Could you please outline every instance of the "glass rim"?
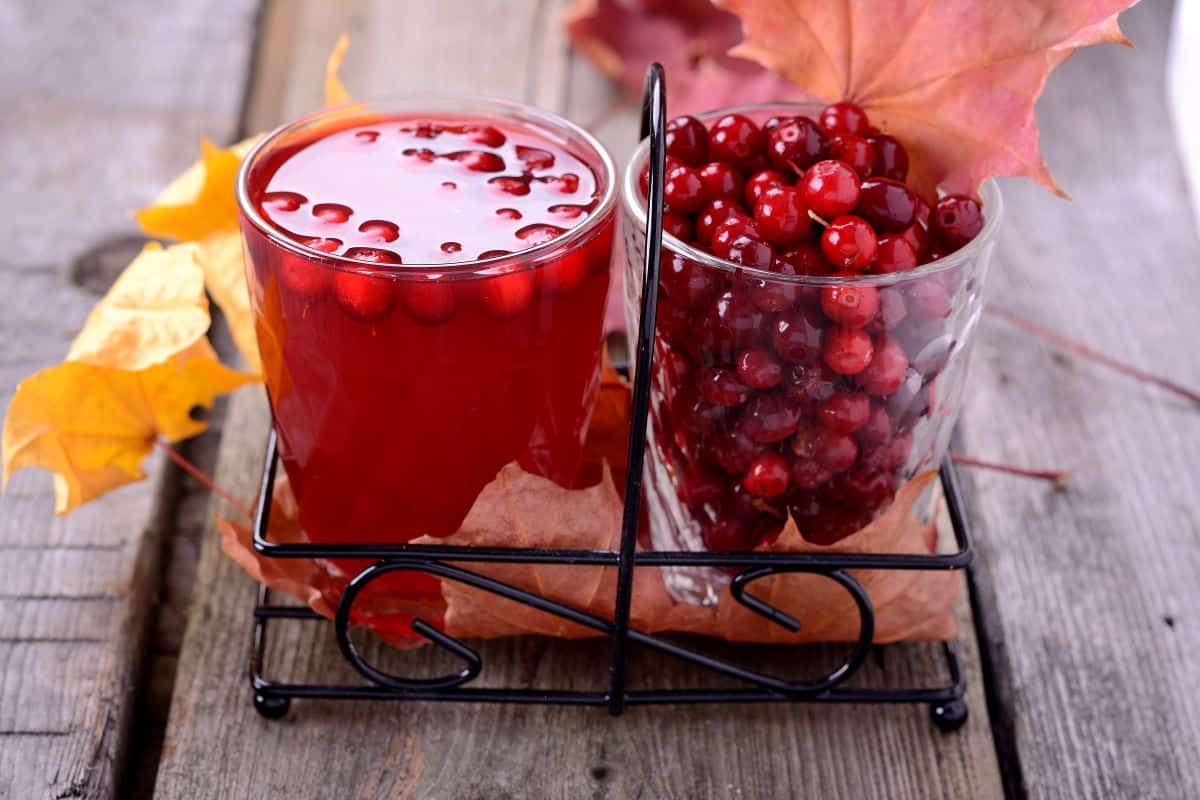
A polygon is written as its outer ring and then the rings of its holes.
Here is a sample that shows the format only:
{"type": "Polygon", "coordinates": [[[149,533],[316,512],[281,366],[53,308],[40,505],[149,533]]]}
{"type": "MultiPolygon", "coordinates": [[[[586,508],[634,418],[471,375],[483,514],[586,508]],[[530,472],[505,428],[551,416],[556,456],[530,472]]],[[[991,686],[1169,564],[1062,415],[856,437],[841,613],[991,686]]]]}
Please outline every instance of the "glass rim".
{"type": "MultiPolygon", "coordinates": [[[[618,175],[611,155],[595,136],[579,125],[558,114],[521,102],[488,96],[429,92],[387,96],[364,101],[356,100],[320,109],[284,123],[258,139],[242,160],[235,181],[236,202],[243,217],[275,245],[330,268],[417,280],[441,277],[440,273],[458,274],[512,272],[535,268],[550,260],[549,256],[588,238],[615,208],[618,175]],[[532,247],[489,258],[437,263],[405,263],[398,265],[385,265],[321,251],[289,238],[283,230],[262,215],[250,200],[249,177],[253,165],[283,138],[304,126],[353,110],[365,112],[411,106],[414,113],[422,113],[421,102],[457,106],[456,113],[486,117],[489,111],[507,112],[518,120],[555,131],[563,131],[582,140],[594,154],[604,173],[596,177],[606,183],[600,202],[587,219],[558,236],[532,247]]],[[[447,108],[426,108],[430,115],[453,113],[447,108]]]]}
{"type": "MultiPolygon", "coordinates": [[[[695,263],[775,283],[821,286],[834,285],[865,285],[888,286],[943,272],[966,264],[993,238],[1003,216],[1003,202],[996,180],[988,179],[979,186],[985,214],[984,227],[972,241],[943,258],[901,272],[844,276],[788,275],[744,266],[699,249],[663,231],[662,247],[695,263]]],[[[638,184],[640,167],[647,157],[649,142],[648,138],[641,141],[629,159],[624,170],[621,195],[623,209],[634,217],[644,232],[647,224],[646,201],[641,198],[638,184]]],[[[740,104],[695,115],[702,120],[737,113],[759,113],[779,110],[820,109],[823,105],[810,103],[777,103],[740,104]]]]}

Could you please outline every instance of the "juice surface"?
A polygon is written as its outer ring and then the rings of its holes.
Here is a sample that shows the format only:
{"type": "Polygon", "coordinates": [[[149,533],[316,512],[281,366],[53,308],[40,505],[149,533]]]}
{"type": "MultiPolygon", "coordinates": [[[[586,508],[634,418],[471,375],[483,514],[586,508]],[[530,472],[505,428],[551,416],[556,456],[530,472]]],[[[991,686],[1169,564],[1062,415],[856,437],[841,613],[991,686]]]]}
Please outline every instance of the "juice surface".
{"type": "Polygon", "coordinates": [[[248,275],[262,359],[283,461],[299,504],[300,523],[313,541],[404,542],[423,535],[444,537],[457,531],[482,490],[510,462],[568,488],[577,484],[582,466],[582,445],[598,386],[603,306],[608,285],[612,224],[612,205],[602,208],[596,153],[576,153],[536,129],[488,120],[399,117],[352,121],[319,137],[288,141],[252,164],[248,187],[251,201],[279,234],[310,249],[287,249],[244,216],[248,275]],[[598,212],[605,218],[531,267],[516,256],[487,269],[420,267],[517,251],[554,239],[598,212]],[[363,263],[329,261],[329,252],[363,263]]]}

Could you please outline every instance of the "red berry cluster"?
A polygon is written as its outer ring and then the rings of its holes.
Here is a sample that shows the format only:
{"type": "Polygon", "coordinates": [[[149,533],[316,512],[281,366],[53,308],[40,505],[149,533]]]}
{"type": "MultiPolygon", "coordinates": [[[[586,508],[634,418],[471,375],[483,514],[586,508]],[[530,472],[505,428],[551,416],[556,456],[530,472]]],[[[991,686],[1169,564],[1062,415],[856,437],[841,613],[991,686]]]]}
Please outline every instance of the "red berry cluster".
{"type": "MultiPolygon", "coordinates": [[[[658,452],[671,466],[680,498],[701,526],[706,546],[713,550],[748,549],[779,534],[790,512],[804,538],[827,545],[860,529],[893,499],[912,451],[914,424],[929,414],[934,378],[950,356],[946,329],[961,272],[949,270],[883,287],[859,284],[800,285],[786,279],[796,275],[845,276],[905,272],[965,245],[983,229],[981,205],[971,197],[951,194],[931,206],[907,185],[908,155],[902,143],[872,127],[861,107],[842,102],[825,108],[816,119],[776,115],[760,126],[742,114],[723,115],[708,128],[694,117],[678,117],[667,125],[664,229],[673,236],[745,269],[728,272],[701,265],[665,248],[661,271],[654,409],[658,452]]],[[[643,193],[649,170],[642,169],[643,193]]]]}

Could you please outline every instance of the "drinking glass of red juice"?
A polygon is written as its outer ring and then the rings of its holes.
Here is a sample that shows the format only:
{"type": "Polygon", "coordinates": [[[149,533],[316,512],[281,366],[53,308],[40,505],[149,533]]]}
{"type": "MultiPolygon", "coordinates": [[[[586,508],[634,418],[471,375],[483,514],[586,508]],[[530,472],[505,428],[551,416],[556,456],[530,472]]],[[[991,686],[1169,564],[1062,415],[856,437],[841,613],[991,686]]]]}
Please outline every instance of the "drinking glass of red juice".
{"type": "Polygon", "coordinates": [[[298,504],[300,523],[313,542],[402,543],[421,536],[444,537],[456,532],[482,489],[510,462],[570,489],[580,477],[583,442],[598,389],[604,304],[608,283],[614,208],[614,167],[600,143],[563,118],[523,105],[484,98],[417,96],[327,109],[284,126],[263,139],[245,159],[237,185],[250,294],[279,451],[298,504]]]}

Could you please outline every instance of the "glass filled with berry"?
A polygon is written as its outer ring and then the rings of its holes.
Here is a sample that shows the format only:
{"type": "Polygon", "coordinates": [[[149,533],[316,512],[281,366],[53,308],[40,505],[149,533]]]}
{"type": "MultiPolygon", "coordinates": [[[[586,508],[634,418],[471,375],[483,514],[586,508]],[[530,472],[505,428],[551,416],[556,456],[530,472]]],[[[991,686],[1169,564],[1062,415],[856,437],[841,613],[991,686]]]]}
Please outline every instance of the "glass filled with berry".
{"type": "MultiPolygon", "coordinates": [[[[979,196],[924,197],[908,184],[908,156],[903,143],[873,127],[861,108],[843,102],[825,108],[791,104],[733,108],[672,120],[667,127],[664,232],[652,381],[651,438],[646,469],[647,503],[654,548],[741,552],[774,542],[790,517],[808,543],[830,546],[855,534],[887,509],[904,483],[941,463],[960,405],[966,368],[1002,203],[994,183],[985,183],[979,196]]],[[[636,329],[645,236],[648,143],[644,141],[626,168],[622,189],[622,244],[629,326],[636,329]]],[[[714,604],[728,577],[722,570],[668,568],[667,586],[679,600],[714,604]]],[[[928,489],[914,513],[929,515],[928,489]]]]}
{"type": "Polygon", "coordinates": [[[297,501],[299,523],[313,541],[399,543],[423,536],[444,537],[457,531],[481,490],[510,463],[569,488],[580,480],[583,441],[598,390],[604,301],[608,285],[615,202],[615,172],[610,158],[593,136],[565,119],[524,105],[483,98],[418,96],[328,109],[284,126],[266,137],[247,157],[237,182],[248,282],[279,450],[297,501]]]}

